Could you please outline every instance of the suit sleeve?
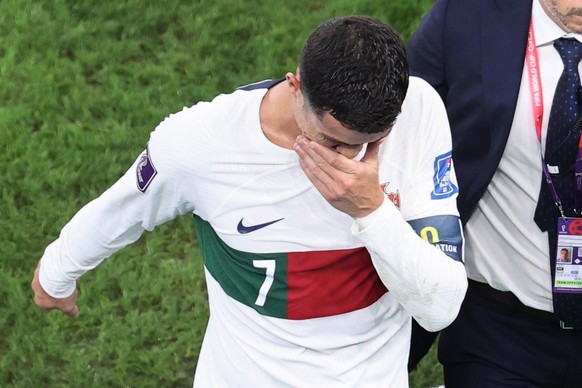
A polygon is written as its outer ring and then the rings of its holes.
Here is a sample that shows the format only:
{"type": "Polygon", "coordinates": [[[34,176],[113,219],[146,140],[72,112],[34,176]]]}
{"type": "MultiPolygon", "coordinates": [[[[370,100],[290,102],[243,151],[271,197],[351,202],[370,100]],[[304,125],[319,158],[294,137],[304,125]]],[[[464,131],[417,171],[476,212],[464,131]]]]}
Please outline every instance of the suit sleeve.
{"type": "Polygon", "coordinates": [[[445,21],[448,4],[448,0],[437,0],[435,4],[428,13],[422,20],[419,27],[409,40],[407,48],[410,70],[410,74],[424,79],[435,88],[444,101],[448,90],[448,86],[446,81],[444,64],[445,26],[445,21]]]}

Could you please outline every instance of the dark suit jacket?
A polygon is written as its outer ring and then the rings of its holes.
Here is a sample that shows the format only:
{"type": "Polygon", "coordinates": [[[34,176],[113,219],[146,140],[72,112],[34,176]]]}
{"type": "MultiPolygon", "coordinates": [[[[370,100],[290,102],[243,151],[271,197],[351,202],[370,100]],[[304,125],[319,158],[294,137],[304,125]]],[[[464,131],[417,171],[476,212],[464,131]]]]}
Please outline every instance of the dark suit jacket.
{"type": "Polygon", "coordinates": [[[461,219],[466,222],[489,184],[502,156],[512,123],[523,69],[529,22],[531,17],[532,0],[437,0],[432,10],[423,20],[418,30],[409,41],[408,48],[411,74],[422,77],[435,87],[447,107],[453,138],[453,156],[460,189],[458,202],[461,219]]]}

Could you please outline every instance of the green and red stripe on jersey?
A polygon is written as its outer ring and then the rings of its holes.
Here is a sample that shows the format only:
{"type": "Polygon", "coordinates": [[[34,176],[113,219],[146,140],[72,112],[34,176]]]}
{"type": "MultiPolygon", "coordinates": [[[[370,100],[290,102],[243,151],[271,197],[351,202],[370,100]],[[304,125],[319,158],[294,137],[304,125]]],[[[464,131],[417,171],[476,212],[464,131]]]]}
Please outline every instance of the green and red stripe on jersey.
{"type": "Polygon", "coordinates": [[[195,217],[196,231],[205,266],[227,295],[265,315],[274,317],[297,320],[337,315],[365,308],[378,300],[387,290],[376,273],[369,254],[365,248],[346,249],[322,251],[272,253],[261,253],[243,252],[227,246],[218,236],[210,224],[199,217],[195,217]]]}

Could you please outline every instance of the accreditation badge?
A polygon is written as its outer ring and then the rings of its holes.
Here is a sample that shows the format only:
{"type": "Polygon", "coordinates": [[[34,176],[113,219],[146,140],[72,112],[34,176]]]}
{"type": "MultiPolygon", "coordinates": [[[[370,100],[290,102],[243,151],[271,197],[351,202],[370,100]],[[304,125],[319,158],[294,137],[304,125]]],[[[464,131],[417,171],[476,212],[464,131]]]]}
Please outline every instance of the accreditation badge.
{"type": "Polygon", "coordinates": [[[558,231],[557,248],[555,256],[555,269],[554,292],[561,293],[582,293],[582,218],[566,218],[558,217],[558,231]]]}

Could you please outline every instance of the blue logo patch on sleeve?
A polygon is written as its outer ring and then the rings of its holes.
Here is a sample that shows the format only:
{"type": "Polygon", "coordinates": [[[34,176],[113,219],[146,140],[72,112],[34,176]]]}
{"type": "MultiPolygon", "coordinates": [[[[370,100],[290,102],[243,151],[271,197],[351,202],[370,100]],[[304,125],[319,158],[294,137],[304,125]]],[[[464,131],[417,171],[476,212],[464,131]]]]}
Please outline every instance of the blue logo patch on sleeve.
{"type": "Polygon", "coordinates": [[[441,199],[448,198],[458,192],[458,188],[451,180],[452,156],[452,151],[447,152],[447,153],[437,156],[434,163],[434,174],[433,179],[434,185],[434,189],[431,195],[431,199],[441,199]]]}

